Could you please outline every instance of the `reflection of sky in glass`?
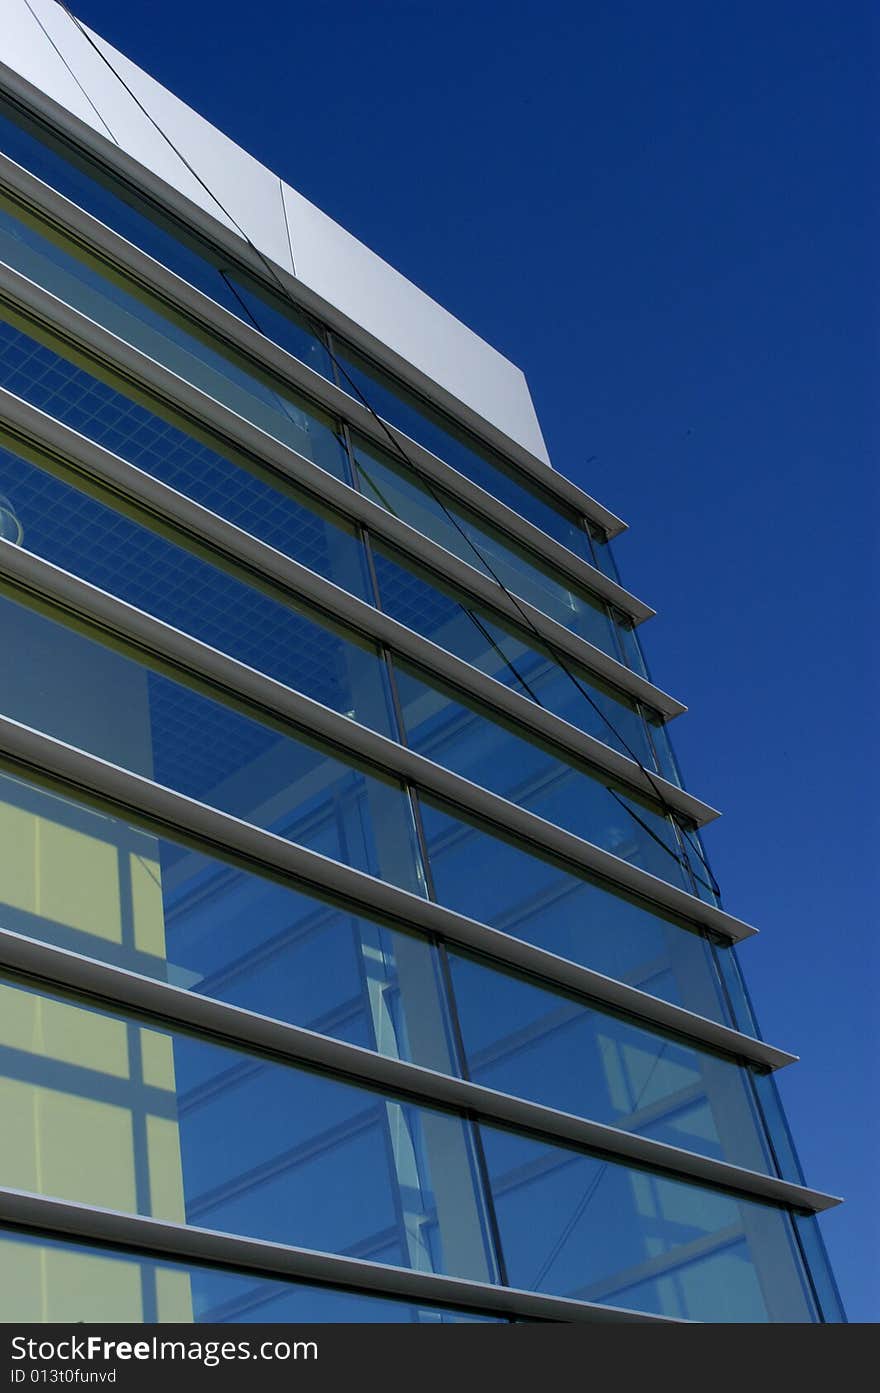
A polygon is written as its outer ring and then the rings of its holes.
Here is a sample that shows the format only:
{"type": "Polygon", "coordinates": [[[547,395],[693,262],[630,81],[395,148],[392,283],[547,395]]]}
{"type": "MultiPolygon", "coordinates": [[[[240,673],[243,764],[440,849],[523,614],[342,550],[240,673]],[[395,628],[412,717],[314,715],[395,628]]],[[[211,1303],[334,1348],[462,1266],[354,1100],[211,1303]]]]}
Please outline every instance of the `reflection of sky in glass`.
{"type": "MultiPolygon", "coordinates": [[[[64,1116],[69,1148],[35,1169],[26,1152],[0,1158],[0,1182],[94,1204],[101,1190],[120,1206],[160,1218],[381,1262],[481,1280],[496,1280],[468,1128],[453,1116],[401,1103],[316,1073],[236,1052],[202,1040],[158,1031],[52,997],[0,984],[5,1009],[2,1050],[7,1116],[14,1127],[28,1120],[42,1146],[64,1116]]],[[[760,1321],[769,1317],[808,1320],[809,1310],[792,1255],[790,1221],[781,1210],[485,1126],[480,1131],[508,1280],[514,1286],[692,1317],[760,1321]],[[752,1260],[755,1253],[777,1265],[774,1292],[763,1291],[752,1260]]]]}

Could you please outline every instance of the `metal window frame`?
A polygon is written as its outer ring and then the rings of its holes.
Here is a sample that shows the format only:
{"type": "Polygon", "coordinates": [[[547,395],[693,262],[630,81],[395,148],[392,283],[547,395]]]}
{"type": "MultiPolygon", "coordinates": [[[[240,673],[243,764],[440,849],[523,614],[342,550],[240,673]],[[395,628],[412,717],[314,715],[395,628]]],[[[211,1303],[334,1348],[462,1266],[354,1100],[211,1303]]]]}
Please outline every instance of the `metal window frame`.
{"type": "Polygon", "coordinates": [[[125,381],[141,396],[154,396],[161,406],[217,440],[219,451],[257,459],[350,523],[359,523],[409,559],[414,565],[467,594],[477,606],[490,610],[508,627],[513,626],[531,644],[537,639],[669,721],[688,708],[622,663],[557,622],[523,598],[512,599],[493,579],[476,569],[302,455],[194,386],[0,261],[0,302],[15,324],[23,317],[30,333],[43,331],[64,342],[125,381]]]}
{"type": "Polygon", "coordinates": [[[837,1198],[775,1176],[751,1170],[600,1123],[333,1038],[6,930],[0,930],[0,965],[25,982],[68,991],[102,1009],[131,1014],[161,1028],[180,1028],[219,1044],[292,1065],[299,1065],[406,1103],[440,1109],[458,1117],[527,1134],[544,1142],[624,1165],[635,1165],[684,1183],[694,1182],[744,1198],[810,1213],[824,1212],[842,1202],[837,1198]]]}
{"type": "Polygon", "coordinates": [[[184,315],[217,340],[219,350],[231,351],[311,398],[323,410],[342,419],[392,457],[387,431],[412,463],[444,491],[569,580],[619,610],[638,625],[657,612],[598,569],[390,423],[383,429],[363,404],[121,236],[0,152],[0,188],[4,193],[131,280],[137,288],[165,303],[173,313],[184,315]]]}
{"type": "Polygon", "coordinates": [[[307,1249],[46,1197],[0,1186],[0,1227],[45,1238],[75,1241],[139,1257],[208,1266],[221,1270],[246,1272],[258,1278],[306,1283],[378,1298],[425,1304],[467,1313],[557,1323],[690,1324],[684,1320],[409,1269],[307,1249]]]}
{"type": "Polygon", "coordinates": [[[416,665],[419,670],[488,709],[494,719],[512,721],[525,739],[538,737],[566,762],[574,761],[623,782],[639,796],[665,804],[700,827],[720,816],[717,810],[653,771],[648,777],[634,761],[413,631],[389,616],[107,450],[21,398],[0,387],[0,439],[15,452],[99,484],[112,500],[134,505],[147,527],[157,518],[180,534],[183,544],[193,539],[217,556],[221,565],[229,560],[283,595],[316,610],[319,618],[348,626],[353,632],[391,650],[393,654],[416,665]]]}
{"type": "Polygon", "coordinates": [[[0,767],[13,775],[91,805],[252,872],[269,877],[383,923],[436,938],[536,980],[541,986],[573,996],[588,1006],[618,1010],[648,1025],[676,1034],[698,1048],[706,1048],[762,1070],[775,1070],[796,1061],[795,1055],[578,964],[264,830],[5,717],[0,717],[0,767]]]}
{"type": "Polygon", "coordinates": [[[585,515],[612,538],[628,527],[625,522],[553,468],[470,408],[268,257],[255,252],[242,237],[164,181],[122,149],[0,61],[0,91],[27,116],[47,124],[54,134],[92,158],[112,176],[128,185],[142,201],[153,204],[238,265],[276,294],[280,280],[293,303],[351,342],[359,350],[477,437],[478,441],[508,457],[508,461],[568,510],[585,515]],[[266,261],[272,266],[274,277],[267,276],[266,261]]]}
{"type": "Polygon", "coordinates": [[[398,779],[446,806],[454,813],[576,875],[596,877],[696,927],[737,943],[759,931],[725,911],[447,769],[390,738],[372,730],[65,571],[8,541],[0,541],[0,571],[5,585],[91,624],[97,631],[133,646],[150,664],[173,670],[176,678],[206,685],[217,700],[246,707],[254,718],[288,730],[294,738],[308,738],[348,764],[358,765],[377,777],[398,779]]]}

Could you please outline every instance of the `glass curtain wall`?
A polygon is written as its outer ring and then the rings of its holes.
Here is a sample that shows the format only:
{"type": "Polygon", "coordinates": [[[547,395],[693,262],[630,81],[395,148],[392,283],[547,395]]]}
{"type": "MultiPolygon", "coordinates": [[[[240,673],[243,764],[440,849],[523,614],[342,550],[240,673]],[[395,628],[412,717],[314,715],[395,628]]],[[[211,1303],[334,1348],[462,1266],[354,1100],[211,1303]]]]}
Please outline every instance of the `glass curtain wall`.
{"type": "MultiPolygon", "coordinates": [[[[698,1320],[805,1321],[840,1317],[814,1219],[726,1190],[557,1144],[172,1029],[153,1027],[65,992],[0,979],[0,1186],[394,1265],[698,1320]]],[[[443,943],[440,939],[168,837],[147,821],[4,773],[0,778],[0,927],[372,1050],[759,1173],[801,1179],[772,1080],[756,1067],[443,943]]],[[[603,880],[570,872],[377,769],[368,771],[271,717],[4,580],[0,608],[6,662],[0,674],[0,713],[324,856],[705,1017],[757,1032],[733,949],[603,880]]],[[[0,536],[365,726],[672,883],[712,900],[711,878],[665,809],[509,730],[416,667],[336,625],[115,500],[64,463],[12,448],[0,451],[0,536]]],[[[679,783],[676,763],[658,715],[496,614],[298,487],[267,460],[226,445],[14,311],[0,330],[0,385],[601,741],[679,783]]],[[[11,200],[0,196],[0,259],[341,483],[348,485],[639,674],[648,675],[632,623],[420,477],[412,463],[352,434],[304,392],[239,358],[11,200]]],[[[427,402],[70,147],[0,103],[0,149],[350,394],[571,551],[618,579],[607,536],[427,402]]],[[[86,1244],[0,1232],[0,1294],[24,1320],[450,1320],[487,1318],[479,1310],[455,1311],[92,1249],[86,1244]]]]}

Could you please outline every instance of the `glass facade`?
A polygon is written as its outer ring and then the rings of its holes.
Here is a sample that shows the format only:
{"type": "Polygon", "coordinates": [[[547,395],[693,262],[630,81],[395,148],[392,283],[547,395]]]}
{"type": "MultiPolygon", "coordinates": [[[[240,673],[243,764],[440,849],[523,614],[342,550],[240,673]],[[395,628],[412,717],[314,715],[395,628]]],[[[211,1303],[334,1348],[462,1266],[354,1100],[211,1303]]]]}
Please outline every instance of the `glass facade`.
{"type": "MultiPolygon", "coordinates": [[[[96,798],[62,774],[0,764],[0,1188],[200,1229],[363,1261],[363,1288],[326,1286],[189,1259],[161,1260],[127,1244],[0,1229],[0,1305],[12,1321],[446,1321],[517,1319],[480,1304],[479,1288],[510,1288],[688,1320],[813,1322],[843,1319],[832,1279],[772,1077],[750,1040],[721,1046],[716,1026],[759,1036],[733,945],[711,916],[717,893],[695,828],[661,800],[643,796],[407,658],[190,535],[173,512],[148,508],[7,424],[0,402],[0,563],[21,549],[45,564],[42,592],[0,571],[0,716],[175,794],[181,825],[166,826],[123,794],[96,798]],[[645,894],[556,860],[547,847],[451,803],[207,676],[172,652],[175,630],[641,869],[645,894]],[[249,1035],[246,1012],[326,1037],[416,1081],[399,1087],[269,1052],[249,1035]],[[188,799],[312,852],[310,877],[243,860],[235,848],[183,828],[188,799]],[[126,1009],[122,982],[128,973],[239,1009],[240,1039],[126,1009]],[[2,945],[14,934],[115,970],[119,999],[3,970],[2,945]],[[61,598],[59,570],[142,611],[159,623],[149,644],[61,598]],[[473,1303],[406,1299],[409,1273],[470,1279],[473,1303]],[[551,1110],[559,1124],[553,1137],[502,1120],[501,1094],[551,1110]],[[446,930],[451,914],[499,931],[478,954],[446,930]],[[573,1119],[615,1129],[601,1151],[564,1130],[573,1119]],[[369,1266],[401,1269],[399,1296],[370,1292],[369,1266]],[[465,1108],[425,1081],[441,1076],[484,1100],[465,1108]],[[523,942],[551,954],[538,977],[516,957],[523,942]],[[687,893],[689,913],[672,914],[657,883],[687,893]],[[360,873],[361,897],[341,887],[340,868],[360,873]]],[[[675,784],[682,783],[662,717],[590,667],[559,655],[524,614],[503,619],[510,593],[647,679],[633,623],[455,495],[461,475],[616,582],[608,536],[519,463],[417,392],[60,134],[0,102],[0,150],[447,464],[448,490],[425,478],[417,450],[392,453],[356,432],[337,391],[333,416],[308,389],[250,360],[110,259],[0,186],[0,262],[299,455],[317,479],[333,476],[336,503],[182,410],[10,301],[0,324],[0,387],[226,521],[493,680],[675,784]],[[499,608],[475,600],[459,575],[388,542],[364,496],[496,586],[499,608]]]]}
{"type": "Polygon", "coordinates": [[[57,1322],[182,1324],[315,1323],[444,1323],[464,1321],[498,1321],[494,1317],[475,1311],[389,1300],[363,1293],[220,1270],[212,1267],[148,1259],[131,1252],[114,1253],[70,1241],[45,1240],[0,1229],[0,1296],[5,1317],[10,1323],[57,1322]]]}

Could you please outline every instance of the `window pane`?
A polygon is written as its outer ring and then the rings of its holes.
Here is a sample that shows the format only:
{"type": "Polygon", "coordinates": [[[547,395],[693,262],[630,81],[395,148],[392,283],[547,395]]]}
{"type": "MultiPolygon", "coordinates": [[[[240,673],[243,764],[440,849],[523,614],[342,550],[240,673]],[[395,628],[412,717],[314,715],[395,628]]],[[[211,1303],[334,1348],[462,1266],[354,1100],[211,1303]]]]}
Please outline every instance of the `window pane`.
{"type": "Polygon", "coordinates": [[[787,1211],[601,1159],[582,1155],[481,1126],[483,1140],[509,1284],[677,1318],[714,1322],[808,1322],[815,1319],[787,1211]]]}
{"type": "Polygon", "coordinates": [[[395,666],[405,728],[410,745],[424,756],[586,840],[640,866],[667,881],[689,889],[691,884],[681,865],[675,833],[670,820],[651,805],[638,800],[609,776],[591,775],[556,758],[544,748],[514,734],[421,681],[399,661],[395,666]]]}
{"type": "Polygon", "coordinates": [[[634,704],[572,662],[569,666],[576,682],[551,657],[499,625],[488,613],[469,603],[451,588],[441,588],[433,579],[374,541],[373,552],[382,605],[392,617],[520,694],[526,696],[583,731],[652,768],[655,762],[644,724],[634,704]]]}
{"type": "Polygon", "coordinates": [[[616,631],[619,638],[624,662],[635,672],[647,680],[651,680],[649,671],[635,626],[622,615],[615,612],[614,616],[616,620],[616,631]]]}
{"type": "Polygon", "coordinates": [[[399,932],[274,880],[264,878],[17,779],[0,775],[0,901],[3,928],[232,1004],[447,1073],[457,1072],[435,950],[419,935],[399,932]]]}
{"type": "Polygon", "coordinates": [[[584,592],[576,592],[533,559],[514,547],[464,509],[421,485],[414,471],[355,436],[353,453],[360,485],[365,495],[482,573],[487,574],[561,624],[614,657],[619,655],[607,607],[584,592]]]}
{"type": "Polygon", "coordinates": [[[365,598],[366,582],[362,549],[353,528],[331,521],[276,474],[261,470],[255,461],[238,457],[235,462],[160,418],[10,325],[0,323],[0,385],[149,474],[346,589],[365,598]]]}
{"type": "Polygon", "coordinates": [[[146,293],[134,294],[75,256],[70,244],[44,236],[37,222],[15,216],[14,205],[0,197],[0,259],[133,346],[285,444],[339,477],[344,477],[344,454],[335,422],[303,398],[224,353],[187,330],[183,318],[173,318],[147,302],[146,293]]]}
{"type": "Polygon", "coordinates": [[[611,543],[606,533],[596,524],[588,523],[587,528],[592,546],[592,561],[604,574],[620,585],[620,575],[612,549],[611,543]]]}
{"type": "Polygon", "coordinates": [[[158,209],[75,146],[60,139],[0,97],[0,147],[4,153],[80,207],[228,309],[240,314],[240,307],[207,248],[196,250],[196,237],[185,235],[182,226],[160,213],[158,209]]]}
{"type": "Polygon", "coordinates": [[[457,953],[450,955],[452,982],[469,1076],[478,1083],[567,1112],[750,1169],[776,1174],[755,1104],[750,1071],[722,1057],[697,1048],[676,1037],[648,1029],[633,1020],[542,989],[518,977],[491,970],[482,963],[457,953]]]}
{"type": "Polygon", "coordinates": [[[315,319],[297,310],[292,301],[283,300],[269,289],[260,285],[243,271],[222,270],[221,274],[234,298],[234,312],[287,352],[327,379],[333,380],[333,371],[327,347],[317,336],[319,330],[315,319]]]}
{"type": "Polygon", "coordinates": [[[7,499],[7,514],[13,514],[23,547],[314,699],[388,735],[393,735],[385,689],[384,667],[374,648],[347,641],[293,609],[229,575],[21,459],[0,450],[0,493],[7,499]]]}
{"type": "Polygon", "coordinates": [[[0,97],[0,149],[39,178],[238,317],[258,329],[324,377],[332,377],[327,348],[316,335],[314,325],[289,302],[279,303],[271,299],[271,292],[252,284],[244,272],[229,270],[228,258],[121,182],[81,151],[60,143],[22,113],[6,107],[0,97]]]}
{"type": "MultiPolygon", "coordinates": [[[[312,368],[360,399],[344,376],[335,375],[313,320],[239,271],[229,269],[223,256],[90,160],[88,155],[61,144],[35,122],[0,102],[0,149],[77,204],[312,368]]],[[[373,407],[445,460],[585,559],[593,559],[580,522],[535,486],[534,491],[495,455],[400,384],[394,384],[377,368],[370,368],[371,377],[349,355],[344,358],[345,371],[356,380],[373,407]]]]}
{"type": "Polygon", "coordinates": [[[14,515],[19,541],[28,550],[325,705],[391,737],[393,733],[386,693],[385,670],[375,648],[345,639],[304,615],[190,553],[50,474],[0,449],[0,496],[5,496],[7,513],[14,515]]]}
{"type": "Polygon", "coordinates": [[[209,1323],[437,1323],[468,1321],[494,1322],[491,1316],[406,1302],[187,1263],[158,1260],[123,1251],[115,1252],[65,1240],[54,1240],[0,1229],[0,1304],[6,1321],[13,1323],[209,1323]]]}
{"type": "Polygon", "coordinates": [[[822,1319],[827,1322],[846,1323],[847,1317],[823,1241],[819,1218],[815,1215],[796,1214],[794,1218],[796,1232],[808,1265],[814,1293],[822,1312],[822,1319]]]}
{"type": "Polygon", "coordinates": [[[732,944],[726,946],[719,944],[714,949],[722,989],[729,1004],[729,1010],[739,1029],[744,1032],[760,1038],[760,1033],[748,991],[740,968],[736,950],[732,944]]]}
{"type": "Polygon", "coordinates": [[[192,1036],[147,1028],[121,1015],[95,1011],[70,1000],[0,982],[0,1091],[6,1124],[0,1140],[0,1185],[288,1244],[485,1281],[494,1279],[467,1125],[456,1117],[400,1103],[326,1076],[225,1048],[192,1036]]]}
{"type": "Polygon", "coordinates": [[[655,760],[658,770],[666,779],[680,787],[685,787],[666,727],[663,722],[658,719],[650,721],[650,734],[655,754],[655,760]]]}
{"type": "Polygon", "coordinates": [[[684,927],[671,916],[599,880],[573,875],[463,821],[419,795],[435,892],[443,905],[580,964],[710,1018],[731,1024],[719,992],[716,971],[710,947],[703,934],[684,927]]]}
{"type": "Polygon", "coordinates": [[[5,597],[0,600],[0,618],[7,654],[20,655],[0,673],[0,711],[12,718],[166,786],[315,850],[418,893],[423,888],[408,801],[400,786],[363,775],[320,750],[290,737],[153,670],[111,648],[5,597]]]}
{"type": "Polygon", "coordinates": [[[348,347],[341,345],[334,335],[334,352],[343,369],[339,376],[339,385],[359,401],[358,389],[376,412],[491,495],[584,559],[593,561],[588,541],[579,519],[543,492],[538,484],[530,488],[520,473],[435,408],[348,347]]]}

